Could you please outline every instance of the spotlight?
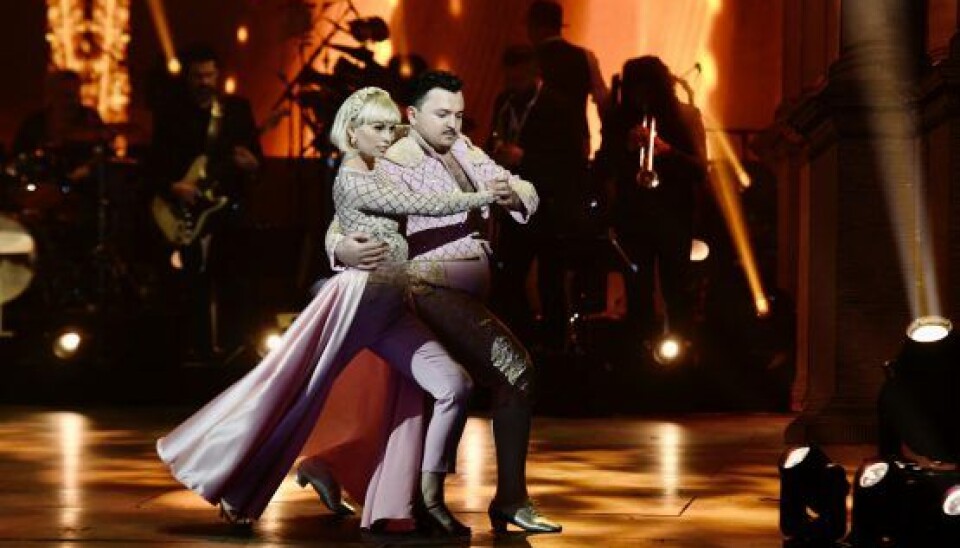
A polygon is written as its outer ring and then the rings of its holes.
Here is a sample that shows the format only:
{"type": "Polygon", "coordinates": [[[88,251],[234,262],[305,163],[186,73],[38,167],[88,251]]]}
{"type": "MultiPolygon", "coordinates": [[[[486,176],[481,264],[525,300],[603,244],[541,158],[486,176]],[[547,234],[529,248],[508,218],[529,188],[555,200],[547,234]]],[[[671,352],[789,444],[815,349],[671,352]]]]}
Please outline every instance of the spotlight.
{"type": "Polygon", "coordinates": [[[944,497],[942,505],[942,510],[945,515],[955,518],[960,517],[960,484],[954,485],[948,489],[944,497]]]}
{"type": "Polygon", "coordinates": [[[698,239],[693,239],[691,249],[690,260],[693,262],[700,262],[704,261],[709,257],[710,251],[710,247],[705,241],[698,239]]]}
{"type": "Polygon", "coordinates": [[[947,319],[937,316],[924,316],[913,321],[908,327],[907,332],[907,336],[914,341],[921,343],[937,342],[947,337],[952,330],[952,323],[947,319]]]}
{"type": "Polygon", "coordinates": [[[960,459],[960,398],[956,398],[956,387],[960,385],[960,373],[956,365],[960,357],[957,336],[950,321],[943,318],[928,316],[915,320],[907,330],[907,336],[897,357],[886,365],[886,379],[881,390],[878,409],[881,438],[881,454],[903,460],[907,456],[918,456],[934,461],[957,463],[960,459]]]}
{"type": "Polygon", "coordinates": [[[954,484],[946,491],[941,505],[942,515],[940,520],[943,525],[941,536],[954,546],[960,544],[960,484],[954,484]]]}
{"type": "Polygon", "coordinates": [[[897,546],[960,546],[960,518],[958,514],[960,502],[960,474],[955,470],[924,468],[915,465],[906,469],[909,474],[905,499],[902,509],[902,527],[895,539],[897,546]]]}
{"type": "Polygon", "coordinates": [[[905,468],[916,466],[895,461],[871,459],[864,462],[855,475],[853,498],[851,540],[855,546],[890,546],[903,537],[904,533],[908,481],[905,468]]]}
{"type": "Polygon", "coordinates": [[[282,333],[277,329],[271,328],[264,332],[258,345],[258,355],[262,358],[272,351],[279,347],[282,340],[282,333]]]}
{"type": "Polygon", "coordinates": [[[681,360],[683,357],[686,343],[678,336],[668,334],[656,341],[653,347],[653,357],[658,364],[665,365],[671,365],[681,360]]]}
{"type": "Polygon", "coordinates": [[[801,446],[789,448],[782,456],[778,466],[781,484],[780,505],[780,528],[783,535],[790,540],[817,543],[837,541],[845,535],[847,514],[846,497],[849,487],[843,467],[832,462],[818,446],[801,446]]]}
{"type": "Polygon", "coordinates": [[[80,349],[84,339],[78,329],[69,328],[60,332],[54,340],[52,350],[55,356],[62,360],[68,360],[76,356],[80,349]]]}

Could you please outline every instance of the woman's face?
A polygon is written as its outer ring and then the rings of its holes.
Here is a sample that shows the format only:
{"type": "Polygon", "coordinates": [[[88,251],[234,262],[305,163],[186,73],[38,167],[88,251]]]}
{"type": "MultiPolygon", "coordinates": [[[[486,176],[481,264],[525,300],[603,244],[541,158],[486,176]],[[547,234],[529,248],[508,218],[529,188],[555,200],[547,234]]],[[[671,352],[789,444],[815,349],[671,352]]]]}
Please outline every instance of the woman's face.
{"type": "Polygon", "coordinates": [[[353,130],[353,145],[361,156],[375,158],[382,157],[386,151],[393,142],[395,137],[396,124],[392,122],[380,121],[375,121],[360,125],[353,130]]]}

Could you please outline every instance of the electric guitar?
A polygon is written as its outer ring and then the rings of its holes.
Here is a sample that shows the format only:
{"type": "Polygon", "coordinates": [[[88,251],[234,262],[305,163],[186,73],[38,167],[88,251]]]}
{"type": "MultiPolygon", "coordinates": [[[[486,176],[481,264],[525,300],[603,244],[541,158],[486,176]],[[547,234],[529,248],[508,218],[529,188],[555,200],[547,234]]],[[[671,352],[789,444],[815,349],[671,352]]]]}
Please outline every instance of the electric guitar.
{"type": "MultiPolygon", "coordinates": [[[[192,205],[175,197],[171,198],[159,194],[154,196],[151,202],[151,213],[154,221],[164,238],[171,244],[178,247],[187,247],[205,233],[210,221],[229,205],[230,199],[221,192],[218,181],[208,176],[209,153],[204,153],[194,159],[182,180],[192,184],[197,188],[196,199],[192,205]]],[[[208,151],[219,134],[223,116],[222,108],[218,100],[211,106],[211,118],[207,133],[208,151]]],[[[287,108],[272,113],[257,131],[257,137],[276,126],[290,112],[287,108]]]]}

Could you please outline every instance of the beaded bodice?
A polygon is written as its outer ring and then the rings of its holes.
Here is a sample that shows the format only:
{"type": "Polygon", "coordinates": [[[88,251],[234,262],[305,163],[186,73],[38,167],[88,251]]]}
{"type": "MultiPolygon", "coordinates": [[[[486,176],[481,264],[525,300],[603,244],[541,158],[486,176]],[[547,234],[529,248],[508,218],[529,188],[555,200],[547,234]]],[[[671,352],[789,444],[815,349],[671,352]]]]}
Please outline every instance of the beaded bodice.
{"type": "Polygon", "coordinates": [[[444,216],[487,205],[493,201],[492,195],[484,192],[461,192],[422,193],[411,191],[394,184],[377,170],[364,171],[342,166],[333,185],[333,196],[337,219],[343,234],[358,231],[365,232],[389,245],[389,263],[404,263],[408,257],[408,246],[404,237],[399,231],[399,219],[406,215],[429,216],[444,216]]]}

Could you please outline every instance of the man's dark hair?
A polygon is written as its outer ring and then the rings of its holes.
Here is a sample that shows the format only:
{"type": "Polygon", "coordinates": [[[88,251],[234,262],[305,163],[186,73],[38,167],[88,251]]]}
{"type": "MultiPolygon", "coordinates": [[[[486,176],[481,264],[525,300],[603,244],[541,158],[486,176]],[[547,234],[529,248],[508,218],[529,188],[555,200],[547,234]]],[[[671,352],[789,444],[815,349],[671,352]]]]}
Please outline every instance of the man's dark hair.
{"type": "Polygon", "coordinates": [[[530,5],[527,15],[527,23],[533,25],[558,32],[560,31],[563,25],[563,13],[562,6],[556,2],[551,0],[537,0],[530,5]]]}
{"type": "Polygon", "coordinates": [[[426,95],[433,89],[438,88],[454,93],[461,91],[463,84],[462,80],[452,72],[433,70],[429,70],[424,72],[413,81],[409,97],[410,105],[420,108],[426,95]]]}
{"type": "Polygon", "coordinates": [[[522,44],[509,46],[504,52],[501,60],[504,67],[516,67],[521,66],[536,65],[537,60],[536,51],[533,46],[522,44]]]}
{"type": "Polygon", "coordinates": [[[213,62],[219,68],[221,64],[220,59],[213,47],[207,44],[200,43],[196,43],[187,47],[180,53],[179,58],[184,69],[187,70],[193,65],[206,62],[213,62]]]}

